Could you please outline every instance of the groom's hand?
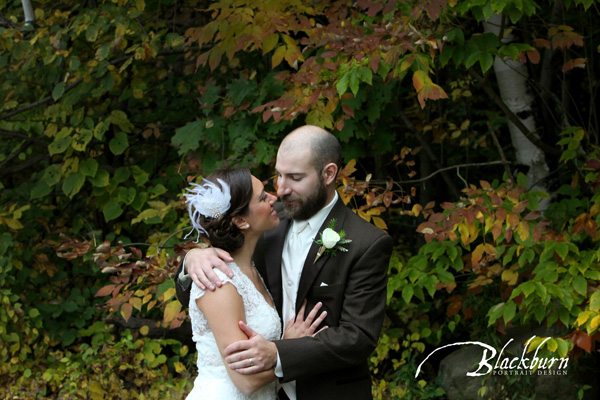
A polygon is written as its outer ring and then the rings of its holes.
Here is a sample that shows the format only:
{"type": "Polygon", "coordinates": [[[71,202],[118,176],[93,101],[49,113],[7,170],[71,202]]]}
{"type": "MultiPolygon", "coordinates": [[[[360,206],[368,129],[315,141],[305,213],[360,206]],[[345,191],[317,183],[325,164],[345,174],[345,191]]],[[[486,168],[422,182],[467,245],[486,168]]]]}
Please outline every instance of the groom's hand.
{"type": "Polygon", "coordinates": [[[216,248],[205,248],[203,249],[193,249],[186,255],[184,267],[186,271],[201,290],[209,290],[214,291],[215,287],[221,287],[222,283],[212,269],[217,268],[231,278],[233,275],[232,271],[225,262],[230,262],[232,259],[229,253],[223,250],[216,248]]]}
{"type": "Polygon", "coordinates": [[[239,321],[239,327],[249,338],[248,340],[240,341],[233,343],[225,348],[224,353],[226,357],[225,360],[230,368],[241,374],[252,374],[268,370],[274,368],[277,362],[277,349],[275,344],[255,332],[243,322],[239,321]]]}

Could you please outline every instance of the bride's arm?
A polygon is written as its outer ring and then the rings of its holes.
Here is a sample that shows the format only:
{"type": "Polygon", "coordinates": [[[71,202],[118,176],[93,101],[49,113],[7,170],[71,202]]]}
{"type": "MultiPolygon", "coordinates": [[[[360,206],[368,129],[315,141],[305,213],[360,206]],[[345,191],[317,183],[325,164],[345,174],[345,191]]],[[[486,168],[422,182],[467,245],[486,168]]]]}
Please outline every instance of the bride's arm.
{"type": "MultiPolygon", "coordinates": [[[[245,317],[243,301],[236,289],[232,284],[226,283],[224,286],[214,292],[208,291],[201,297],[195,300],[200,310],[204,315],[215,337],[221,355],[224,360],[224,349],[229,345],[235,342],[248,339],[245,333],[241,331],[238,325],[238,321],[245,321],[245,317]]],[[[242,375],[230,369],[224,361],[225,366],[230,378],[236,387],[246,394],[249,395],[264,385],[273,381],[276,379],[273,369],[250,375],[242,375]]]]}

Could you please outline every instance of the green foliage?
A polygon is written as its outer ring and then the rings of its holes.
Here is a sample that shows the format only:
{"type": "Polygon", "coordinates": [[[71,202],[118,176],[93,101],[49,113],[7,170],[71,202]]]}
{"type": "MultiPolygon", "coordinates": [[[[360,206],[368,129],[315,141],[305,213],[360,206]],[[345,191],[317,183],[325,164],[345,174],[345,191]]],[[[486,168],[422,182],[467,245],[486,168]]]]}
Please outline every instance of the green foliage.
{"type": "Polygon", "coordinates": [[[98,322],[79,333],[89,341],[38,355],[37,360],[28,359],[23,361],[24,372],[21,377],[16,379],[10,387],[3,388],[4,397],[35,398],[75,398],[92,399],[115,398],[180,399],[181,393],[190,392],[193,378],[187,371],[187,367],[182,363],[188,353],[188,348],[175,340],[151,339],[136,336],[127,330],[117,337],[110,334],[110,328],[103,323],[98,322]]]}
{"type": "Polygon", "coordinates": [[[426,348],[464,336],[492,336],[506,326],[540,322],[549,326],[565,325],[566,331],[544,351],[588,351],[598,336],[599,317],[597,236],[600,164],[597,149],[597,113],[593,100],[598,80],[593,54],[597,54],[597,1],[464,1],[352,2],[238,1],[166,3],[120,0],[35,2],[36,27],[24,27],[20,1],[0,3],[0,251],[0,384],[12,397],[102,397],[109,392],[120,396],[171,397],[189,390],[193,355],[176,342],[143,337],[142,329],[121,332],[106,328],[105,318],[150,318],[163,328],[180,326],[185,314],[173,297],[172,274],[187,246],[178,245],[189,224],[180,194],[188,182],[223,165],[247,165],[261,178],[272,176],[277,147],[282,137],[294,127],[307,122],[331,129],[343,144],[346,166],[340,173],[340,196],[362,217],[406,242],[390,263],[388,320],[371,363],[376,377],[375,395],[382,398],[397,396],[428,398],[442,394],[433,380],[413,381],[414,368],[426,348]],[[481,86],[495,87],[491,66],[496,58],[527,63],[538,108],[532,111],[537,120],[560,114],[537,132],[545,143],[562,145],[560,152],[545,154],[556,167],[556,192],[544,214],[536,213],[541,194],[520,188],[527,184],[520,175],[516,181],[492,168],[461,170],[440,180],[425,175],[446,167],[495,160],[502,149],[511,162],[517,150],[506,144],[507,113],[493,104],[481,86]],[[518,30],[518,40],[506,44],[504,37],[482,31],[480,23],[501,12],[504,35],[518,30]],[[413,232],[423,216],[427,221],[417,229],[429,243],[420,246],[413,232]],[[460,196],[452,190],[464,183],[467,187],[460,196]],[[553,22],[552,6],[563,18],[553,22]],[[434,199],[444,211],[434,213],[434,199]],[[358,178],[355,165],[366,172],[358,178]]]}

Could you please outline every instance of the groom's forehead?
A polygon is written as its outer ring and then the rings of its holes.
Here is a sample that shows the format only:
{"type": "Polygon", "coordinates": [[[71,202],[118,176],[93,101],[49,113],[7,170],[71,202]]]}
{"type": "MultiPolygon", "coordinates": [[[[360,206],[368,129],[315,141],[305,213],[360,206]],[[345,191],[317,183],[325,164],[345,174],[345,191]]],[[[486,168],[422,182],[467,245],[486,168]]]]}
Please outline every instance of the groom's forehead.
{"type": "Polygon", "coordinates": [[[296,153],[292,152],[282,154],[278,154],[275,167],[276,171],[282,175],[303,174],[309,173],[313,170],[312,161],[310,156],[310,152],[300,152],[296,153]]]}

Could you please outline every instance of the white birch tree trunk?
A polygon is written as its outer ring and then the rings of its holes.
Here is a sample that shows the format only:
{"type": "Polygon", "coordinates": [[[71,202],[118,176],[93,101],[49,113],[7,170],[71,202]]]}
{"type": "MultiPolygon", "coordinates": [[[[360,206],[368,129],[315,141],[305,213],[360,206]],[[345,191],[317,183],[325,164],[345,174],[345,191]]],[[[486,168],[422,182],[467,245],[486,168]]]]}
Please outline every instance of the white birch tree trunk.
{"type": "MultiPolygon", "coordinates": [[[[501,98],[512,112],[520,119],[530,132],[535,134],[536,126],[532,110],[533,97],[529,93],[527,89],[528,72],[524,63],[512,60],[506,60],[496,57],[493,66],[497,80],[501,98]]],[[[515,150],[517,163],[530,167],[527,174],[529,189],[549,192],[542,180],[549,174],[549,168],[546,162],[544,153],[536,146],[526,138],[519,128],[509,121],[508,125],[513,146],[515,150]]],[[[502,16],[497,13],[484,23],[484,31],[499,35],[502,16]]],[[[512,42],[514,37],[510,34],[499,39],[505,44],[512,42]]],[[[546,209],[548,201],[540,201],[540,210],[546,209]]]]}

